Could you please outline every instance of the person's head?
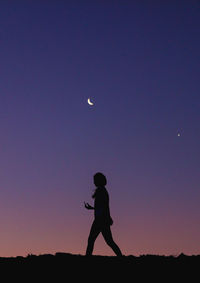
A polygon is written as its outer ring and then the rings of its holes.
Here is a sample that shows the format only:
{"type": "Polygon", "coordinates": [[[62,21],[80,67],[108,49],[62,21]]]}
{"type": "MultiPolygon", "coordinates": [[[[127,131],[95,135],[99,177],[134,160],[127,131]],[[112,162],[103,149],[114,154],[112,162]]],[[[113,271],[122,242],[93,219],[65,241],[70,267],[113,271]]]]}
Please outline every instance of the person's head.
{"type": "Polygon", "coordinates": [[[105,175],[101,174],[103,173],[97,172],[93,177],[94,179],[94,183],[96,187],[100,187],[102,186],[104,187],[107,183],[107,181],[105,175]]]}

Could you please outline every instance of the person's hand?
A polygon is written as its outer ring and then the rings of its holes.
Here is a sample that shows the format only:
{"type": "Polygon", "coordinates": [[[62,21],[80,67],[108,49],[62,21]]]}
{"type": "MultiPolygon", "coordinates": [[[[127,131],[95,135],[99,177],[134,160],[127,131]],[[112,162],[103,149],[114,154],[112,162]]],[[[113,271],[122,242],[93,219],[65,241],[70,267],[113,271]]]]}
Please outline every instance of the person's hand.
{"type": "Polygon", "coordinates": [[[109,222],[110,226],[113,225],[113,220],[110,216],[110,224],[109,222]]]}
{"type": "Polygon", "coordinates": [[[84,201],[85,208],[90,210],[93,209],[94,209],[89,203],[85,203],[84,201]]]}

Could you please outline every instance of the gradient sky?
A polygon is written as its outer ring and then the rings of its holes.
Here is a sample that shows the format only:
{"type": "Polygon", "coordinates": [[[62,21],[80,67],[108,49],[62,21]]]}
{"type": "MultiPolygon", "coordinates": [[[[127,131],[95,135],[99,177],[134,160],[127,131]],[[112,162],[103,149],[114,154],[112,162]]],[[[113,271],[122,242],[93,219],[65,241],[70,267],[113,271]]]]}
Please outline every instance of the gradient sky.
{"type": "MultiPolygon", "coordinates": [[[[117,1],[97,0],[11,1],[1,0],[0,6],[0,256],[10,256],[45,253],[66,252],[81,254],[85,253],[88,235],[93,218],[93,212],[86,210],[83,205],[84,201],[93,203],[91,196],[94,190],[93,175],[99,170],[107,176],[111,212],[114,222],[112,229],[114,238],[125,255],[155,254],[176,255],[182,252],[189,254],[200,254],[200,106],[200,1],[186,0],[157,1],[153,0],[117,1]],[[94,103],[92,107],[86,103],[89,96],[94,103]]],[[[101,235],[96,242],[94,254],[114,255],[112,251],[104,242],[101,235]]]]}

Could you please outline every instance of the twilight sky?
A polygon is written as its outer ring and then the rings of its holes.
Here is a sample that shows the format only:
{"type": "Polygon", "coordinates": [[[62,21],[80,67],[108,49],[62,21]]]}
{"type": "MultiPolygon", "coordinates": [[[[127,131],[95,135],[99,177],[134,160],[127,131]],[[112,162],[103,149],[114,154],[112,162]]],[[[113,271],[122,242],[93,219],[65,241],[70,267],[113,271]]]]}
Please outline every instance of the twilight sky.
{"type": "MultiPolygon", "coordinates": [[[[182,252],[189,254],[199,254],[200,222],[200,86],[199,78],[200,70],[200,2],[196,0],[171,0],[167,1],[149,0],[122,1],[86,0],[12,1],[1,0],[0,6],[0,256],[9,256],[61,252],[84,254],[91,223],[93,219],[93,212],[84,209],[83,201],[93,203],[91,196],[94,190],[93,175],[98,171],[104,172],[108,180],[107,188],[110,195],[110,206],[114,224],[112,228],[114,238],[124,254],[132,254],[137,255],[151,253],[155,254],[176,255],[182,252]],[[95,105],[90,106],[86,103],[89,96],[95,105]]],[[[96,242],[94,254],[114,255],[112,251],[104,242],[101,235],[96,242]]]]}

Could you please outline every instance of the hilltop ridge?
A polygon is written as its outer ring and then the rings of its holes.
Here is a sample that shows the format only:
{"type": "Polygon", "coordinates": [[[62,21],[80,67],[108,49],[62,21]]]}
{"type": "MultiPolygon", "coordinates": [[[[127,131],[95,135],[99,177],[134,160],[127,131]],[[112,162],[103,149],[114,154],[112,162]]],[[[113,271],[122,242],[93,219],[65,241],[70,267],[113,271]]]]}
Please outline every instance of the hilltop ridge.
{"type": "Polygon", "coordinates": [[[75,281],[82,278],[87,280],[92,277],[92,281],[106,280],[110,279],[129,278],[144,280],[145,278],[157,280],[175,278],[192,278],[195,274],[199,276],[200,259],[200,255],[189,256],[182,254],[176,257],[174,256],[146,255],[136,256],[132,255],[120,257],[112,256],[100,256],[96,255],[88,257],[82,255],[78,255],[67,253],[58,252],[54,254],[46,254],[36,255],[30,254],[25,257],[21,256],[13,257],[0,257],[0,267],[2,271],[7,271],[9,276],[13,275],[13,271],[16,277],[18,275],[22,276],[26,274],[26,276],[40,278],[44,277],[47,281],[53,278],[73,278],[75,281]]]}

